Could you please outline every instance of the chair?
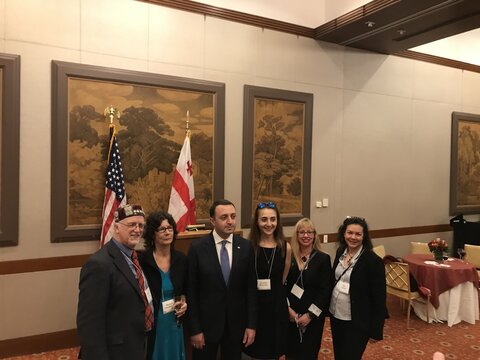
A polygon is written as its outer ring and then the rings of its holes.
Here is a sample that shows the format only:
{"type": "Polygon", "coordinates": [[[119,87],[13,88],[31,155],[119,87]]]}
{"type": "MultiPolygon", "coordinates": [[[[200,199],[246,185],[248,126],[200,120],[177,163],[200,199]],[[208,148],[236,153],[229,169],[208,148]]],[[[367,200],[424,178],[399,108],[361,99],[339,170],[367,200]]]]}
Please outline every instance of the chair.
{"type": "Polygon", "coordinates": [[[388,294],[398,297],[402,303],[402,309],[404,306],[405,302],[408,302],[407,315],[407,329],[409,328],[410,314],[413,301],[418,301],[426,306],[427,323],[429,323],[429,318],[428,305],[430,302],[430,297],[431,293],[429,289],[423,287],[417,292],[411,292],[409,273],[409,266],[407,263],[397,262],[390,262],[392,263],[385,264],[387,291],[388,294]],[[426,303],[420,293],[427,297],[426,303]]]}
{"type": "Polygon", "coordinates": [[[372,249],[379,257],[383,259],[386,255],[386,253],[384,245],[380,245],[373,247],[373,249],[372,249]]]}
{"type": "Polygon", "coordinates": [[[477,272],[480,278],[480,246],[476,245],[466,244],[464,246],[465,253],[465,257],[464,259],[473,265],[477,268],[477,272]]]}
{"type": "Polygon", "coordinates": [[[411,248],[410,253],[413,254],[431,254],[430,250],[427,243],[419,242],[410,242],[411,245],[410,250],[411,248]]]}

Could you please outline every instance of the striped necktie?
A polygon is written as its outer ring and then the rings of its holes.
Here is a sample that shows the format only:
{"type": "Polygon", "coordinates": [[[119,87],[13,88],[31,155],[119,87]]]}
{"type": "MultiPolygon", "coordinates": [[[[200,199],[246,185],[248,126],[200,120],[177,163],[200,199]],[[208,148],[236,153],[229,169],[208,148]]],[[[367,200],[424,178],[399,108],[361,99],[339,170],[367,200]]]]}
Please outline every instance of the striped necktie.
{"type": "Polygon", "coordinates": [[[139,287],[141,291],[145,306],[145,327],[146,331],[152,330],[154,322],[154,318],[152,310],[147,298],[145,291],[145,280],[139,263],[137,254],[135,249],[132,254],[132,260],[135,269],[139,287]]]}

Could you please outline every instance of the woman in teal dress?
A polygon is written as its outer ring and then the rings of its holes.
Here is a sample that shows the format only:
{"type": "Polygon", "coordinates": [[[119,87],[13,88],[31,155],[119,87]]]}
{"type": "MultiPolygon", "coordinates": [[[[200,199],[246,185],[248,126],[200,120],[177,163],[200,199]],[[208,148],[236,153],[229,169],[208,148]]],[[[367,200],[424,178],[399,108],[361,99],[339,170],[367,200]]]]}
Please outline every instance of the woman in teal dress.
{"type": "Polygon", "coordinates": [[[152,293],[155,315],[155,324],[148,337],[147,350],[147,360],[185,360],[185,353],[182,320],[187,308],[185,300],[185,289],[187,270],[186,256],[182,253],[175,250],[173,245],[177,234],[175,221],[169,213],[165,212],[152,213],[147,219],[144,236],[146,251],[138,257],[152,293]]]}

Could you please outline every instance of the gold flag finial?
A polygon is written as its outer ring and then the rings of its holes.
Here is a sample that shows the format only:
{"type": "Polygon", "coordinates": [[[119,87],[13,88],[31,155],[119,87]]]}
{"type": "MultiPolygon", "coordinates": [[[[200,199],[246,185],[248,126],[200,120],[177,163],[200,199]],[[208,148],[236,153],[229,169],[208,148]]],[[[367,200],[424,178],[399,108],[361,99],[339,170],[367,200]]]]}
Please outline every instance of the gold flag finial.
{"type": "Polygon", "coordinates": [[[120,118],[120,112],[115,108],[111,105],[104,109],[104,116],[109,118],[109,122],[111,126],[112,125],[115,117],[118,119],[120,118]]]}
{"type": "Polygon", "coordinates": [[[190,139],[191,133],[191,132],[189,128],[189,110],[187,110],[186,128],[186,134],[190,139]]]}

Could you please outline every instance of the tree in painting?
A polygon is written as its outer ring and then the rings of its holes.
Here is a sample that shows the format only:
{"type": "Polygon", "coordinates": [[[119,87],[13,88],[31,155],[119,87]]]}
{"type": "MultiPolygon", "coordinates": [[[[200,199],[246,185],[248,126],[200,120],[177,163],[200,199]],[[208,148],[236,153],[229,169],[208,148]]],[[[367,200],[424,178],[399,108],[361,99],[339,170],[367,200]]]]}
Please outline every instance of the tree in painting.
{"type": "Polygon", "coordinates": [[[172,184],[172,175],[176,165],[185,134],[186,109],[190,111],[191,146],[197,206],[197,218],[208,218],[208,207],[212,200],[213,176],[213,96],[209,94],[159,88],[128,85],[76,79],[71,82],[69,106],[68,179],[68,225],[93,225],[101,223],[107,153],[108,149],[108,125],[103,114],[104,104],[114,104],[122,109],[119,121],[116,125],[118,142],[122,161],[128,202],[141,203],[146,212],[167,210],[172,184]]]}
{"type": "Polygon", "coordinates": [[[459,205],[477,205],[480,200],[480,124],[468,122],[460,122],[458,136],[457,173],[457,201],[459,205]]]}
{"type": "Polygon", "coordinates": [[[303,104],[274,100],[256,99],[256,116],[254,152],[253,187],[253,197],[252,206],[255,207],[257,202],[265,200],[275,200],[283,212],[298,212],[301,204],[301,180],[303,164],[302,154],[303,132],[303,104]]]}

